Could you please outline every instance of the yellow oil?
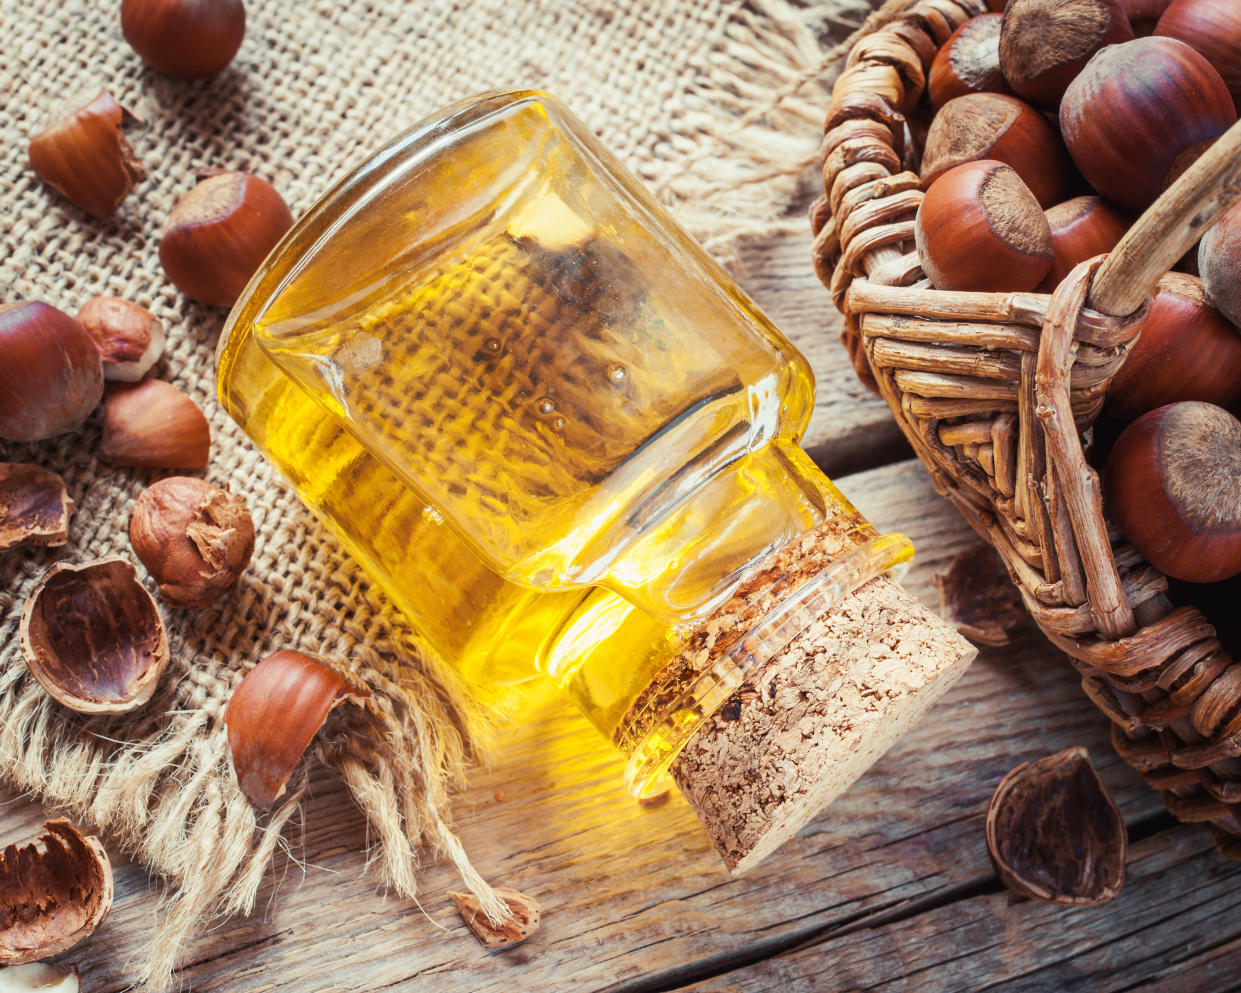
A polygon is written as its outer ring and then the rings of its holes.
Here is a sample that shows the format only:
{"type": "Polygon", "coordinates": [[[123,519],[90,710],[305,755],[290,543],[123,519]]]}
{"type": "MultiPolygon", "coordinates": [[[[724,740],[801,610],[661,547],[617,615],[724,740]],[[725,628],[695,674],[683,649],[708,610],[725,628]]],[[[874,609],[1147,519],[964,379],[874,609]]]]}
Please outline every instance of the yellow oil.
{"type": "Polygon", "coordinates": [[[608,737],[697,621],[727,598],[748,566],[832,513],[860,518],[794,444],[808,420],[813,386],[803,358],[657,209],[615,194],[627,177],[578,155],[534,99],[485,121],[455,150],[376,186],[338,190],[336,212],[303,221],[233,313],[219,352],[220,397],[226,408],[416,625],[432,649],[480,689],[520,681],[541,670],[564,686],[593,723],[608,737]],[[382,201],[382,212],[357,208],[369,198],[382,201]]]}

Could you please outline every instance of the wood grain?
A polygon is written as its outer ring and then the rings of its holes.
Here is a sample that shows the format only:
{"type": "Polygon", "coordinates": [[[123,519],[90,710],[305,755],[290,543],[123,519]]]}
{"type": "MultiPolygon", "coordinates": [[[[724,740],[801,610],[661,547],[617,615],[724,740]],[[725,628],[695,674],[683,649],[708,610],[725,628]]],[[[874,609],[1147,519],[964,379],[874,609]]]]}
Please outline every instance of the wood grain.
{"type": "MultiPolygon", "coordinates": [[[[304,822],[294,832],[296,859],[282,858],[253,919],[230,922],[195,943],[184,978],[193,988],[225,991],[409,989],[444,991],[587,990],[662,990],[741,967],[896,908],[936,904],[993,883],[981,827],[987,798],[999,779],[1017,762],[1073,744],[1086,744],[1129,819],[1140,822],[1157,813],[1159,802],[1109,750],[1105,719],[1085,700],[1069,667],[1031,626],[1006,651],[988,650],[926,720],[839,801],[750,876],[730,880],[680,797],[646,808],[623,793],[620,762],[586,724],[545,695],[532,697],[522,722],[508,733],[490,770],[481,771],[459,806],[459,832],[482,870],[498,883],[531,892],[544,905],[544,928],[526,944],[495,953],[480,948],[449,906],[444,891],[456,883],[441,866],[426,872],[424,908],[447,934],[410,903],[381,896],[363,871],[364,821],[335,783],[316,772],[304,822]]],[[[974,538],[948,504],[936,497],[917,463],[906,462],[841,479],[842,487],[882,526],[902,525],[922,550],[907,583],[920,597],[931,598],[929,578],[974,538]]],[[[69,957],[82,965],[87,990],[121,990],[128,958],[141,955],[153,921],[152,891],[137,867],[118,866],[116,908],[99,933],[69,957]]],[[[0,819],[6,837],[14,826],[36,824],[24,805],[11,805],[0,819]]]]}

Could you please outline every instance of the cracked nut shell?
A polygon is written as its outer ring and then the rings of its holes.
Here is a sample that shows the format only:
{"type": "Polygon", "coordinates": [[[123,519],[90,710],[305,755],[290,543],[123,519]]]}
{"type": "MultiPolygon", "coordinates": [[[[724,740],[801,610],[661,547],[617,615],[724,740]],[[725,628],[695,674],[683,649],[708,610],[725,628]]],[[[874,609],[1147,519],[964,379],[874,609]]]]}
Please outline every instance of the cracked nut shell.
{"type": "Polygon", "coordinates": [[[56,114],[54,122],[32,139],[28,151],[31,167],[41,179],[91,216],[103,220],[114,214],[135,183],[145,178],[145,171],[120,129],[137,118],[118,103],[108,90],[90,92],[67,102],[65,112],[56,114]]]}
{"type": "Polygon", "coordinates": [[[31,463],[0,463],[0,552],[22,545],[54,547],[64,545],[68,539],[69,521],[74,509],[74,502],[68,497],[63,479],[56,473],[31,463]]]}
{"type": "Polygon", "coordinates": [[[348,702],[368,710],[372,706],[368,694],[354,690],[343,678],[319,661],[293,650],[281,650],[260,660],[243,678],[233,692],[224,715],[233,765],[242,792],[257,807],[270,808],[285,792],[287,783],[307,747],[336,707],[348,702]]]}
{"type": "Polygon", "coordinates": [[[188,609],[203,609],[234,585],[249,563],[255,544],[254,526],[247,507],[239,497],[195,477],[167,477],[147,488],[138,498],[130,515],[129,534],[134,552],[158,582],[161,596],[171,605],[188,609]]]}
{"type": "Polygon", "coordinates": [[[83,836],[67,819],[46,821],[43,834],[34,842],[24,845],[9,844],[0,855],[0,965],[17,965],[37,961],[63,952],[88,937],[108,915],[113,899],[113,875],[106,851],[95,836],[83,836]]]}
{"type": "Polygon", "coordinates": [[[110,464],[131,467],[177,469],[206,469],[210,451],[210,426],[204,414],[193,400],[170,383],[155,378],[134,383],[113,383],[106,390],[104,401],[104,421],[99,453],[102,460],[110,464]]]}
{"type": "Polygon", "coordinates": [[[536,899],[511,888],[497,887],[495,892],[502,898],[510,913],[509,918],[500,924],[493,923],[482,910],[481,901],[474,893],[448,892],[465,923],[485,947],[502,947],[524,941],[538,929],[541,921],[541,906],[536,899]]]}
{"type": "Polygon", "coordinates": [[[66,707],[84,713],[123,713],[139,708],[149,700],[169,659],[168,635],[155,601],[137,579],[134,566],[124,558],[110,557],[79,565],[60,563],[50,569],[27,598],[20,623],[20,642],[28,669],[49,694],[66,707]]]}
{"type": "Polygon", "coordinates": [[[1123,886],[1127,833],[1123,817],[1082,747],[1074,747],[1013,769],[999,784],[991,799],[986,816],[986,839],[991,859],[1001,881],[1011,890],[1024,896],[1069,905],[1100,904],[1116,898],[1123,886]]]}

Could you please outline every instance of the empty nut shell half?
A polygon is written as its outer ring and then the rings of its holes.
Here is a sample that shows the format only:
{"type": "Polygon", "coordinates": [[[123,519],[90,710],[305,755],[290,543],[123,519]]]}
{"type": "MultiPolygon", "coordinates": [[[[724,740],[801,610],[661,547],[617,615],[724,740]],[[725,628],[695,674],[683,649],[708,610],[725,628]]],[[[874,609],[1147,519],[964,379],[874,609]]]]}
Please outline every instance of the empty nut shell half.
{"type": "Polygon", "coordinates": [[[48,694],[68,708],[84,713],[121,713],[136,709],[149,700],[170,657],[166,628],[154,600],[138,580],[133,565],[125,558],[111,557],[80,565],[60,564],[53,566],[29,595],[20,622],[20,642],[28,668],[48,694]]]}
{"type": "Polygon", "coordinates": [[[67,543],[70,518],[74,509],[74,502],[68,497],[63,479],[57,474],[38,465],[27,463],[0,463],[0,553],[19,545],[42,546],[59,546],[67,543]]]}
{"type": "Polygon", "coordinates": [[[510,888],[499,887],[496,892],[506,905],[509,912],[508,919],[499,924],[493,923],[483,911],[478,897],[472,893],[449,892],[449,896],[466,924],[485,947],[502,947],[524,941],[538,929],[541,919],[541,907],[537,899],[510,888]]]}
{"type": "Polygon", "coordinates": [[[343,703],[352,703],[369,710],[372,705],[368,692],[354,690],[344,679],[319,661],[293,650],[281,650],[260,660],[243,678],[234,691],[224,714],[234,769],[241,789],[254,805],[268,809],[285,793],[286,785],[304,752],[323,725],[331,711],[343,703]]]}
{"type": "Polygon", "coordinates": [[[1000,783],[991,799],[986,818],[986,839],[991,859],[1001,881],[1013,892],[1037,899],[1073,905],[1106,903],[1118,895],[1123,883],[1128,834],[1121,813],[1092,766],[1084,747],[1075,747],[1013,769],[1000,783]]]}
{"type": "Polygon", "coordinates": [[[108,915],[113,899],[112,869],[106,852],[96,836],[83,836],[67,819],[46,821],[43,834],[29,845],[8,845],[0,856],[0,964],[15,965],[37,961],[65,951],[89,936],[108,915]]]}

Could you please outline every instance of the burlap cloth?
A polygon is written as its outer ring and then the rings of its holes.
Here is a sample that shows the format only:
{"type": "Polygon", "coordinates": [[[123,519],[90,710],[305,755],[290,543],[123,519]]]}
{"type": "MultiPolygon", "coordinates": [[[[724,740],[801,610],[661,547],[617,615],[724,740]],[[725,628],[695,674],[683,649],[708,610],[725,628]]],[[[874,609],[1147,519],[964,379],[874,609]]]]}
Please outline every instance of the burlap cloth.
{"type": "Polygon", "coordinates": [[[542,87],[557,93],[641,176],[707,246],[725,259],[740,236],[771,235],[803,221],[787,213],[798,181],[814,158],[824,106],[826,51],[866,15],[867,1],[585,0],[276,0],[249,3],[247,37],[235,64],[215,80],[181,84],[146,68],[121,39],[117,0],[0,0],[0,130],[3,300],[43,299],[72,313],[93,294],[113,293],[148,305],[169,328],[168,353],[155,372],[189,393],[206,410],[214,431],[209,479],[243,496],[253,513],[259,537],[253,565],[233,596],[199,614],[165,608],[174,658],[154,700],[135,716],[84,718],[50,701],[27,672],[17,642],[18,617],[27,591],[52,562],[131,553],[125,531],[131,502],[156,475],[98,463],[99,413],[74,435],[33,446],[0,443],[0,460],[36,461],[64,474],[77,509],[66,549],[11,552],[0,559],[0,777],[101,831],[109,845],[137,857],[168,883],[151,956],[133,967],[134,980],[164,987],[195,929],[216,915],[248,911],[302,787],[275,813],[260,818],[239,793],[220,719],[231,689],[253,662],[280,647],[328,654],[383,701],[381,731],[337,737],[318,752],[341,772],[374,826],[380,876],[403,895],[415,894],[415,853],[422,848],[450,858],[480,897],[495,900],[449,829],[450,798],[478,750],[477,707],[451,678],[420,660],[415,637],[223,412],[213,397],[213,350],[225,313],[185,301],[161,275],[156,248],[163,221],[200,166],[242,167],[275,182],[297,214],[365,154],[441,105],[487,89],[542,87]],[[26,145],[61,97],[105,85],[147,122],[131,139],[150,172],[110,222],[94,222],[43,186],[26,165],[26,145]]]}

